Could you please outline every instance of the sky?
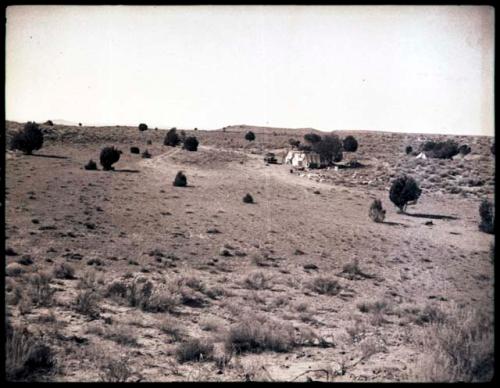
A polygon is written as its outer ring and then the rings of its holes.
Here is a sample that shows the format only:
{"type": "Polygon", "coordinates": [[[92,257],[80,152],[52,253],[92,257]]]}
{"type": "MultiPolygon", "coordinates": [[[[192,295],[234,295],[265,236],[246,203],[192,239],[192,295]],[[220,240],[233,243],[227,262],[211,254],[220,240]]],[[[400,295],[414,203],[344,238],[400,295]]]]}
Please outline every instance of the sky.
{"type": "Polygon", "coordinates": [[[494,8],[486,6],[26,6],[9,6],[7,10],[6,41],[6,119],[17,121],[62,119],[86,125],[137,125],[144,122],[150,127],[214,129],[239,124],[294,128],[310,127],[326,131],[351,129],[422,133],[494,135],[494,8]]]}

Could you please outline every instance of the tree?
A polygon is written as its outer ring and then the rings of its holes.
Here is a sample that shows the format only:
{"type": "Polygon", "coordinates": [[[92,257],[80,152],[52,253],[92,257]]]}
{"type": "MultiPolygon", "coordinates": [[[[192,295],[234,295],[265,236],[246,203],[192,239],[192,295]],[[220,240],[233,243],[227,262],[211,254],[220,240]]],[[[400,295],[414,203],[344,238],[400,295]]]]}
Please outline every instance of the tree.
{"type": "Polygon", "coordinates": [[[43,144],[43,134],[38,125],[34,122],[27,122],[24,126],[23,130],[15,134],[11,140],[10,147],[13,151],[15,149],[23,151],[27,155],[31,155],[33,150],[37,150],[41,148],[43,144]]]}
{"type": "Polygon", "coordinates": [[[300,141],[295,139],[291,139],[293,138],[289,139],[288,143],[293,147],[291,148],[296,148],[300,145],[300,141]]]}
{"type": "Polygon", "coordinates": [[[481,218],[481,221],[479,225],[480,230],[486,233],[493,234],[494,232],[494,212],[492,203],[486,199],[481,202],[479,209],[479,214],[481,218]]]}
{"type": "Polygon", "coordinates": [[[164,140],[164,145],[175,147],[176,146],[180,143],[180,139],[177,133],[176,128],[171,128],[167,133],[164,140]]]}
{"type": "Polygon", "coordinates": [[[343,145],[344,151],[349,152],[354,152],[356,151],[358,147],[358,143],[356,139],[353,136],[349,135],[343,141],[343,145]]]}
{"type": "Polygon", "coordinates": [[[459,153],[464,156],[470,153],[471,151],[471,147],[466,144],[462,144],[458,149],[459,153]]]}
{"type": "Polygon", "coordinates": [[[245,134],[245,139],[248,141],[254,141],[256,137],[254,133],[251,131],[250,131],[245,134]]]}
{"type": "Polygon", "coordinates": [[[52,126],[54,125],[52,121],[51,120],[47,120],[45,123],[45,125],[52,126]]]}
{"type": "Polygon", "coordinates": [[[198,148],[199,143],[196,137],[192,136],[190,136],[186,138],[184,142],[183,148],[189,151],[197,151],[197,146],[198,148]]]}
{"type": "Polygon", "coordinates": [[[182,171],[179,171],[176,176],[173,183],[173,186],[179,187],[183,187],[187,186],[187,179],[185,175],[184,175],[182,171]]]}
{"type": "Polygon", "coordinates": [[[304,141],[305,139],[308,143],[313,144],[320,142],[322,138],[321,137],[320,135],[313,133],[309,133],[305,135],[304,136],[304,141]]]}
{"type": "Polygon", "coordinates": [[[148,128],[148,126],[144,123],[140,123],[138,127],[139,131],[146,131],[148,128]]]}
{"type": "Polygon", "coordinates": [[[115,170],[112,166],[112,164],[116,163],[120,158],[120,156],[122,152],[114,147],[106,147],[101,150],[100,158],[100,162],[103,167],[103,170],[115,170]]]}
{"type": "Polygon", "coordinates": [[[312,150],[320,155],[321,161],[329,165],[333,162],[338,162],[342,160],[342,149],[343,145],[339,137],[334,134],[326,135],[322,140],[320,137],[320,141],[312,144],[312,150]]]}
{"type": "Polygon", "coordinates": [[[413,178],[409,176],[404,175],[393,181],[390,190],[389,197],[392,202],[399,208],[400,212],[405,212],[407,204],[413,201],[417,201],[421,193],[421,189],[419,187],[417,183],[413,178]]]}
{"type": "Polygon", "coordinates": [[[423,145],[422,149],[426,152],[429,157],[435,158],[446,159],[450,159],[459,153],[459,149],[458,145],[455,141],[451,140],[447,140],[443,142],[426,141],[423,145]]]}

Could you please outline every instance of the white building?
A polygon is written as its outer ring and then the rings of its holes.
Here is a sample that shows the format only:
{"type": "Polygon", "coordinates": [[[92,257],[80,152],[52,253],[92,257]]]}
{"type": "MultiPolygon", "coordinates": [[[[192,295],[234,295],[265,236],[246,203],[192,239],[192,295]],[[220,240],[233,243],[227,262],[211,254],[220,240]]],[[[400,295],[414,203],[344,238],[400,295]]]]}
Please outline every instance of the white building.
{"type": "Polygon", "coordinates": [[[321,164],[321,162],[319,154],[309,151],[294,150],[290,150],[285,158],[285,164],[290,164],[295,167],[300,168],[310,168],[311,164],[315,164],[318,168],[321,164]]]}

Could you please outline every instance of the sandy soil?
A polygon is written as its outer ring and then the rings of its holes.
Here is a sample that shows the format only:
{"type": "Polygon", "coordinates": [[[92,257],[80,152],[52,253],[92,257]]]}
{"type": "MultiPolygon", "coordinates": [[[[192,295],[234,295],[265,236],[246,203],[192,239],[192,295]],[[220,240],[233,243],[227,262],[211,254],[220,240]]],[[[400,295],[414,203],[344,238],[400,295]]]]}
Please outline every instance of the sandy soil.
{"type": "MultiPolygon", "coordinates": [[[[419,338],[428,328],[415,322],[419,312],[430,305],[446,312],[453,306],[472,307],[493,313],[494,272],[489,253],[494,236],[478,231],[480,199],[494,197],[494,162],[488,138],[465,138],[473,151],[466,159],[418,161],[404,154],[404,145],[418,143],[418,136],[353,131],[361,146],[354,156],[368,167],[356,170],[318,170],[290,173],[290,165],[265,165],[261,157],[269,150],[284,152],[288,138],[299,137],[305,130],[269,130],[257,133],[257,141],[249,145],[241,135],[248,127],[232,127],[223,132],[193,131],[201,142],[197,153],[161,145],[165,132],[150,130],[142,134],[133,128],[49,127],[44,147],[31,157],[8,152],[6,168],[6,246],[18,254],[6,256],[7,268],[27,254],[34,262],[22,267],[22,274],[6,277],[7,297],[26,287],[30,272],[51,271],[60,263],[69,263],[75,270],[75,279],[52,279],[56,299],[51,306],[22,309],[23,303],[8,303],[8,315],[14,324],[25,324],[57,350],[58,370],[48,379],[56,381],[95,381],[101,379],[102,365],[109,359],[125,357],[136,381],[221,380],[269,380],[390,381],[411,380],[421,351],[419,338]],[[312,340],[287,352],[245,353],[235,356],[223,370],[214,361],[178,363],[174,354],[180,342],[161,329],[166,319],[183,327],[183,338],[207,338],[219,352],[231,327],[248,318],[287,326],[312,340]],[[173,312],[149,313],[101,293],[112,281],[144,278],[171,292],[192,292],[197,303],[181,302],[173,312]],[[402,172],[411,173],[425,188],[417,204],[408,208],[408,214],[399,214],[387,196],[391,179],[402,172]],[[75,310],[75,300],[82,280],[91,279],[94,273],[101,296],[98,302],[99,318],[92,318],[75,310]],[[98,162],[101,147],[114,144],[124,151],[113,172],[83,170],[83,165],[91,158],[98,162]],[[335,295],[318,294],[308,286],[319,276],[337,280],[341,291],[335,295]],[[368,216],[368,207],[378,197],[387,211],[385,224],[374,223],[368,216]],[[122,330],[137,344],[118,343],[105,333],[122,330]],[[381,302],[386,306],[380,314],[361,311],[359,304],[381,302]],[[146,160],[129,152],[131,144],[148,149],[154,157],[146,160]],[[171,183],[179,169],[187,175],[188,187],[174,187],[171,183]],[[351,277],[342,271],[356,260],[365,276],[351,277]],[[246,279],[260,272],[266,280],[254,290],[246,279]],[[246,205],[241,199],[250,192],[256,203],[246,205]],[[50,312],[53,316],[50,324],[42,321],[50,312]]],[[[7,122],[7,133],[19,128],[21,124],[7,122]]]]}

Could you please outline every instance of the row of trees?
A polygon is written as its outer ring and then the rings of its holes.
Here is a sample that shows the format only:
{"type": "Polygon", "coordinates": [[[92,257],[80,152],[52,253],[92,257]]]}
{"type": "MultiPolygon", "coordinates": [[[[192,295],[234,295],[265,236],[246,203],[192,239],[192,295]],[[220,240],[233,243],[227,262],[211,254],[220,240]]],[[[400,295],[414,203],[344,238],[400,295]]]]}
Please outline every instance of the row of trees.
{"type": "Polygon", "coordinates": [[[309,133],[303,136],[306,144],[301,144],[300,140],[292,139],[289,140],[289,144],[294,148],[306,151],[313,151],[319,154],[322,161],[327,164],[330,164],[334,162],[340,162],[343,157],[343,152],[355,152],[358,148],[358,142],[354,137],[350,135],[341,140],[339,136],[335,134],[324,135],[323,137],[315,133],[309,133]]]}

